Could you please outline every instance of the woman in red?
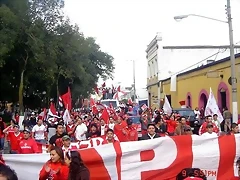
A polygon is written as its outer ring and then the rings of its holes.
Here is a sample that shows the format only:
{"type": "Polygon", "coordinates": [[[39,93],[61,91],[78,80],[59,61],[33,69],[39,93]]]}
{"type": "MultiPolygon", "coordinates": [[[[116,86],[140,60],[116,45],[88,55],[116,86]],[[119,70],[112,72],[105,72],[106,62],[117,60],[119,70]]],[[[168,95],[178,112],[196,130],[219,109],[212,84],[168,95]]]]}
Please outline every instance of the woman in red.
{"type": "Polygon", "coordinates": [[[167,124],[167,131],[169,136],[173,136],[175,134],[175,130],[177,126],[177,124],[174,116],[172,115],[170,118],[170,120],[165,120],[165,121],[167,124]]]}
{"type": "Polygon", "coordinates": [[[39,175],[39,180],[46,180],[50,179],[59,180],[68,180],[69,169],[67,165],[65,164],[64,160],[64,156],[63,152],[61,148],[56,146],[53,146],[50,151],[50,160],[46,162],[46,163],[42,168],[39,175]]]}

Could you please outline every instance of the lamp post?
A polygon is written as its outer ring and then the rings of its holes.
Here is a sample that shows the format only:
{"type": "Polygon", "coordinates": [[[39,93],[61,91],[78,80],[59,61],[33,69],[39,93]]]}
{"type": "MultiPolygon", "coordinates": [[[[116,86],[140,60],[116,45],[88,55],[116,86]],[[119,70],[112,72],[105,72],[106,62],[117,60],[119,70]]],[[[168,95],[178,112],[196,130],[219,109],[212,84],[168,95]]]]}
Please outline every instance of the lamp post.
{"type": "Polygon", "coordinates": [[[230,52],[231,70],[231,79],[232,85],[231,83],[232,97],[232,106],[233,122],[237,122],[238,120],[238,112],[237,93],[237,82],[235,68],[235,59],[234,48],[233,35],[232,20],[231,13],[231,9],[230,0],[227,0],[226,10],[227,12],[227,21],[225,21],[213,18],[195,14],[190,14],[186,15],[176,16],[173,18],[176,20],[181,20],[190,16],[192,16],[207,19],[216,21],[229,24],[228,25],[229,31],[230,52]]]}
{"type": "Polygon", "coordinates": [[[132,60],[133,64],[133,96],[134,94],[133,99],[134,104],[136,101],[136,85],[135,78],[136,80],[135,75],[135,60],[132,60]]]}

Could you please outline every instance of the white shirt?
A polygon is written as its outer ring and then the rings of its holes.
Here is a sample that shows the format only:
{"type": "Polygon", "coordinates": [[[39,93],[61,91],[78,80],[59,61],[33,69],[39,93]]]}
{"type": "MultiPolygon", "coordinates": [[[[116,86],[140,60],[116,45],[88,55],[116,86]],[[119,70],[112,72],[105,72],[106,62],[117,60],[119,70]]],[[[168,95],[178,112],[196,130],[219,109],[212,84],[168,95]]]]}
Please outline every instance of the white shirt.
{"type": "Polygon", "coordinates": [[[40,125],[35,125],[32,130],[32,131],[35,135],[35,139],[37,140],[41,140],[45,139],[45,134],[44,136],[46,129],[47,128],[43,125],[39,126],[40,125]]]}
{"type": "Polygon", "coordinates": [[[105,131],[106,125],[101,125],[101,136],[104,135],[105,135],[105,131]]]}
{"type": "Polygon", "coordinates": [[[207,132],[204,133],[200,136],[207,137],[218,137],[217,133],[213,132],[211,134],[207,132]]]}
{"type": "Polygon", "coordinates": [[[116,123],[109,123],[109,125],[108,125],[110,129],[112,129],[113,131],[115,124],[116,123]]]}
{"type": "Polygon", "coordinates": [[[213,120],[212,122],[218,127],[219,131],[220,133],[221,131],[221,129],[219,120],[213,120]]]}
{"type": "Polygon", "coordinates": [[[83,122],[82,124],[77,126],[75,133],[75,136],[78,141],[85,140],[86,140],[86,135],[85,133],[82,137],[81,135],[86,132],[87,132],[87,127],[83,122]]]}
{"type": "Polygon", "coordinates": [[[198,111],[194,110],[194,112],[196,116],[197,119],[199,119],[200,113],[199,109],[198,111]]]}

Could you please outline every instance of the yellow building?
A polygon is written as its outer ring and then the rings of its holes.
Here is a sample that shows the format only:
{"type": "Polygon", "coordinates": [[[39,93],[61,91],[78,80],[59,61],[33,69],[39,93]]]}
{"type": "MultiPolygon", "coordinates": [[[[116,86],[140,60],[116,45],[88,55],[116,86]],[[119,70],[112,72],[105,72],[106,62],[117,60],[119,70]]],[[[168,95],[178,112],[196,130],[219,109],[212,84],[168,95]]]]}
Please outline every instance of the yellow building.
{"type": "MultiPolygon", "coordinates": [[[[214,94],[216,100],[219,106],[220,110],[226,106],[230,111],[232,109],[231,98],[231,78],[230,57],[222,59],[179,74],[177,75],[176,82],[176,91],[170,91],[171,82],[171,78],[165,79],[159,82],[161,86],[160,93],[167,96],[173,108],[179,108],[180,106],[179,101],[185,101],[186,105],[192,108],[198,107],[201,108],[206,106],[207,101],[210,88],[211,87],[214,94]]],[[[236,75],[237,79],[240,79],[240,54],[236,54],[236,75]]],[[[155,88],[153,91],[152,87],[148,87],[149,94],[157,93],[155,88]]],[[[238,92],[240,92],[240,85],[238,80],[238,92]]],[[[240,102],[240,96],[238,96],[238,102],[240,102]]],[[[238,106],[238,112],[240,112],[240,106],[238,106]]]]}

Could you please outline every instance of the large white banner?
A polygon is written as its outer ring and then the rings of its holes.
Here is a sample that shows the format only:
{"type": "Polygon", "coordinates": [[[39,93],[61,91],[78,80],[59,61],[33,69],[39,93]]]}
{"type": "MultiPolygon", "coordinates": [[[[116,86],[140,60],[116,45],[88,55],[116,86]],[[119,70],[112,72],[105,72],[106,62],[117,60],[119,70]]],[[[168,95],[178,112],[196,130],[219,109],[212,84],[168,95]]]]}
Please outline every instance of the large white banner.
{"type": "MultiPolygon", "coordinates": [[[[231,135],[212,138],[208,138],[199,136],[185,136],[163,137],[151,140],[131,142],[125,142],[98,146],[94,148],[79,150],[86,165],[90,169],[91,180],[171,180],[175,180],[177,175],[182,169],[191,167],[196,168],[200,168],[209,180],[227,180],[233,177],[237,177],[237,168],[235,163],[240,154],[240,135],[231,135]]],[[[9,166],[16,170],[17,173],[20,180],[37,180],[39,172],[44,163],[49,159],[49,154],[14,155],[4,153],[3,158],[9,166]]]]}

